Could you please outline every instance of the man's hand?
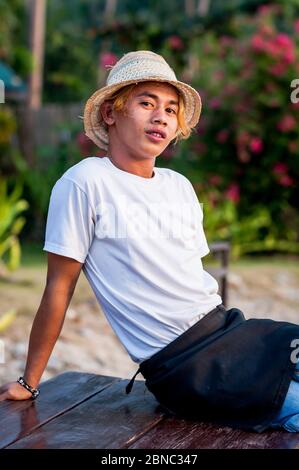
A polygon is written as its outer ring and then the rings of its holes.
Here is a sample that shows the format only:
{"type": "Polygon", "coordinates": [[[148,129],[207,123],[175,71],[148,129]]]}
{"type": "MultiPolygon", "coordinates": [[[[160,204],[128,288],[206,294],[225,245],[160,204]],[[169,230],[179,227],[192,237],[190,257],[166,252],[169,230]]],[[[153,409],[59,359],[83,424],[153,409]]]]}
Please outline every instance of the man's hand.
{"type": "Polygon", "coordinates": [[[6,384],[1,387],[0,388],[0,401],[9,400],[27,400],[31,398],[32,394],[17,382],[12,382],[6,384]]]}

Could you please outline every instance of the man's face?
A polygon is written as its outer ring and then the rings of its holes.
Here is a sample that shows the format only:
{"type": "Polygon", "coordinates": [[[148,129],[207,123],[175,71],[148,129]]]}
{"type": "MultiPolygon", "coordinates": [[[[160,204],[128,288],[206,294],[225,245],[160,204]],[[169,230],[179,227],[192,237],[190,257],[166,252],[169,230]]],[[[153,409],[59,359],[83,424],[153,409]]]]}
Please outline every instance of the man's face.
{"type": "Polygon", "coordinates": [[[178,127],[178,93],[174,87],[166,83],[148,82],[144,82],[138,84],[133,90],[128,98],[124,112],[114,112],[115,123],[111,126],[109,137],[111,144],[111,150],[116,146],[128,155],[137,158],[152,158],[161,154],[171,141],[175,138],[178,127]]]}

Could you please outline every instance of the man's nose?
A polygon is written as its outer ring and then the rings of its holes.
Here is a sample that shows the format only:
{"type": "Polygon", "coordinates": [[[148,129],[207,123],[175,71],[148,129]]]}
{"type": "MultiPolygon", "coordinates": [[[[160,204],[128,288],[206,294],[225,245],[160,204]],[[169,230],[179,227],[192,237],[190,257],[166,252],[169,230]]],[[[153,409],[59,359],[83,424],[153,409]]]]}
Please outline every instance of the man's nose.
{"type": "Polygon", "coordinates": [[[153,114],[152,119],[153,122],[162,124],[163,125],[167,125],[166,113],[163,109],[159,108],[158,109],[157,108],[153,114]]]}

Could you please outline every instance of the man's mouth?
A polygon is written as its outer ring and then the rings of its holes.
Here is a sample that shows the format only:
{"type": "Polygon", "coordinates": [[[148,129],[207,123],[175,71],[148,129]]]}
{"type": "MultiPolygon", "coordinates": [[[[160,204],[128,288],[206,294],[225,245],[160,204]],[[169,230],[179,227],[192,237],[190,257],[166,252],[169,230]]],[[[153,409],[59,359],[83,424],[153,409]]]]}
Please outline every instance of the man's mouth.
{"type": "Polygon", "coordinates": [[[166,136],[165,132],[156,130],[149,130],[151,131],[146,131],[146,134],[152,139],[150,140],[157,141],[165,140],[166,136]]]}

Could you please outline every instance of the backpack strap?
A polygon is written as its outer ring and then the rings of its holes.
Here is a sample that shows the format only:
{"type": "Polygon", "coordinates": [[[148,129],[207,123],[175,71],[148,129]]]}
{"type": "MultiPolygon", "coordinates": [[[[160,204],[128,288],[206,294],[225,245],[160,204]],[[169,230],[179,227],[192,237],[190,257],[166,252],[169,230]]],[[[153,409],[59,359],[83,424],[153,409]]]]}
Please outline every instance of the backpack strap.
{"type": "Polygon", "coordinates": [[[140,366],[137,371],[132,378],[126,387],[126,392],[128,395],[131,391],[132,390],[135,379],[135,377],[136,377],[138,373],[142,372],[141,371],[140,366]]]}

